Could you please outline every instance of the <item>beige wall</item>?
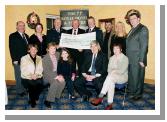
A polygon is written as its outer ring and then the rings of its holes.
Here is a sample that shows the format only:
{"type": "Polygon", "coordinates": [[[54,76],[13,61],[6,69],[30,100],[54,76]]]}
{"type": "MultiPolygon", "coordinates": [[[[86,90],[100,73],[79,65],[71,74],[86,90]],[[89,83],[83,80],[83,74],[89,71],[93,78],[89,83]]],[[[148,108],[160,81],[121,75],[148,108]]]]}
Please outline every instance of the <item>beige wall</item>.
{"type": "MultiPolygon", "coordinates": [[[[5,56],[6,64],[5,66],[6,70],[5,79],[8,80],[14,80],[14,74],[12,65],[8,46],[9,44],[9,39],[8,41],[9,34],[15,31],[16,31],[16,21],[21,20],[25,22],[28,14],[34,11],[38,14],[41,20],[41,22],[44,26],[44,34],[46,31],[46,14],[52,14],[59,15],[59,10],[64,9],[89,9],[89,15],[96,17],[96,21],[98,21],[98,19],[109,18],[116,18],[116,21],[122,21],[125,23],[127,32],[129,31],[130,27],[125,22],[124,17],[127,11],[132,8],[137,9],[141,12],[142,17],[141,22],[142,23],[148,27],[149,31],[149,46],[148,61],[148,65],[146,71],[146,78],[149,79],[155,79],[155,50],[154,52],[155,44],[155,10],[154,6],[118,6],[114,5],[108,6],[97,6],[89,5],[91,6],[86,5],[72,6],[64,6],[66,5],[60,6],[55,6],[57,5],[51,6],[48,5],[44,6],[6,6],[6,12],[5,34],[6,32],[5,38],[6,36],[5,43],[5,52],[6,58],[5,56]]],[[[27,27],[27,24],[26,26],[26,32],[29,36],[35,32],[33,30],[27,27]]]]}

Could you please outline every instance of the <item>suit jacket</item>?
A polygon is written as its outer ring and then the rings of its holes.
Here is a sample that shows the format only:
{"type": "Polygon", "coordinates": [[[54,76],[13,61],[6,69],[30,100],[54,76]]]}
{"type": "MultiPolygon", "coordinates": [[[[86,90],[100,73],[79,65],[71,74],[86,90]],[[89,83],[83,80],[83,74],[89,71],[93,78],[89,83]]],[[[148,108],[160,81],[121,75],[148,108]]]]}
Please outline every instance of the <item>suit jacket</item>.
{"type": "MultiPolygon", "coordinates": [[[[81,34],[85,33],[85,30],[78,28],[78,33],[76,34],[81,34]]],[[[71,30],[67,30],[68,35],[69,34],[72,34],[72,30],[74,29],[69,29],[71,30]]]]}
{"type": "Polygon", "coordinates": [[[139,62],[143,62],[146,67],[147,65],[147,58],[148,46],[149,32],[147,27],[141,24],[138,25],[138,26],[131,30],[131,31],[128,35],[126,41],[126,54],[129,59],[129,63],[132,64],[138,64],[139,62]]]}
{"type": "Polygon", "coordinates": [[[34,65],[34,63],[29,54],[26,55],[21,58],[21,66],[20,64],[21,72],[21,77],[24,79],[31,79],[31,75],[34,74],[36,74],[38,78],[41,78],[42,77],[43,69],[42,64],[42,60],[40,56],[36,56],[36,65],[34,65]]]}
{"type": "MultiPolygon", "coordinates": [[[[76,59],[78,56],[78,59],[80,54],[81,56],[83,52],[79,52],[77,49],[73,49],[69,48],[68,49],[70,52],[72,56],[72,58],[76,59]]],[[[76,34],[81,34],[85,33],[85,30],[78,28],[78,33],[76,34]]],[[[72,34],[72,30],[74,29],[71,29],[67,31],[68,34],[72,34]]]]}
{"type": "Polygon", "coordinates": [[[38,50],[37,55],[42,56],[46,54],[47,53],[46,48],[47,48],[47,44],[46,35],[43,35],[42,37],[43,39],[42,44],[36,35],[34,34],[30,36],[29,43],[32,44],[36,44],[38,46],[38,50]]]}
{"type": "MultiPolygon", "coordinates": [[[[9,44],[10,54],[12,59],[12,63],[14,61],[18,61],[20,64],[21,57],[27,54],[27,48],[28,44],[27,43],[22,37],[18,31],[15,32],[9,35],[9,44]]],[[[26,38],[29,43],[29,36],[25,33],[26,38]]]]}
{"type": "MultiPolygon", "coordinates": [[[[93,30],[90,32],[96,32],[96,39],[99,43],[102,48],[103,40],[103,33],[101,29],[95,26],[93,30]]],[[[86,31],[87,34],[89,31],[89,27],[86,31]]]]}
{"type": "MultiPolygon", "coordinates": [[[[106,55],[100,51],[99,51],[96,58],[95,64],[96,74],[101,74],[101,76],[106,76],[107,74],[108,59],[106,55]]],[[[91,66],[93,53],[88,53],[90,54],[86,56],[84,61],[82,69],[82,73],[88,73],[89,69],[91,66]]]]}
{"type": "MultiPolygon", "coordinates": [[[[50,83],[54,82],[56,80],[54,79],[57,75],[57,71],[53,71],[53,65],[50,57],[49,54],[46,54],[43,58],[42,62],[43,68],[43,75],[44,81],[48,81],[50,83]]],[[[57,63],[58,64],[59,57],[59,53],[56,53],[57,63]]]]}
{"type": "Polygon", "coordinates": [[[54,43],[59,44],[61,36],[61,33],[67,33],[65,32],[67,31],[62,28],[60,28],[60,33],[55,30],[57,29],[53,28],[49,30],[47,30],[47,43],[52,42],[56,42],[54,43]]]}
{"type": "MultiPolygon", "coordinates": [[[[111,54],[111,38],[113,34],[112,31],[111,31],[108,42],[108,60],[110,58],[111,54]]],[[[103,35],[103,42],[104,44],[105,35],[106,37],[106,32],[104,32],[103,35]]]]}

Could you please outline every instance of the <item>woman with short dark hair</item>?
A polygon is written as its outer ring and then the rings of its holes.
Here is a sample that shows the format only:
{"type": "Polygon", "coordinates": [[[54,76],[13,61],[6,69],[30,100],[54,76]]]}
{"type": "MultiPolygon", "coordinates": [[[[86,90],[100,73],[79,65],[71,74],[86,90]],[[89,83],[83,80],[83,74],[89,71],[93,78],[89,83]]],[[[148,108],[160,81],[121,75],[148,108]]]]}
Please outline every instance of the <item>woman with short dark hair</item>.
{"type": "Polygon", "coordinates": [[[46,39],[46,35],[45,35],[42,33],[43,29],[43,25],[41,23],[37,23],[34,30],[35,30],[35,32],[32,36],[31,34],[29,42],[31,44],[36,44],[38,47],[38,52],[37,53],[38,55],[43,57],[47,52],[46,51],[47,44],[46,39]]]}
{"type": "Polygon", "coordinates": [[[42,89],[42,75],[43,77],[42,73],[43,73],[42,61],[41,57],[37,55],[38,48],[37,45],[33,44],[29,44],[28,47],[28,54],[22,57],[21,60],[21,73],[22,83],[24,87],[28,90],[29,96],[29,102],[31,105],[31,107],[35,107],[36,103],[36,102],[38,99],[42,89]]]}
{"type": "Polygon", "coordinates": [[[131,98],[133,100],[137,100],[142,98],[142,96],[144,88],[145,67],[147,66],[147,58],[148,48],[149,32],[148,28],[144,25],[140,23],[141,17],[141,15],[139,11],[134,9],[132,9],[128,11],[125,18],[127,22],[131,27],[131,29],[128,34],[126,41],[126,54],[129,59],[129,72],[128,76],[129,76],[128,82],[128,86],[129,98],[131,98]]]}

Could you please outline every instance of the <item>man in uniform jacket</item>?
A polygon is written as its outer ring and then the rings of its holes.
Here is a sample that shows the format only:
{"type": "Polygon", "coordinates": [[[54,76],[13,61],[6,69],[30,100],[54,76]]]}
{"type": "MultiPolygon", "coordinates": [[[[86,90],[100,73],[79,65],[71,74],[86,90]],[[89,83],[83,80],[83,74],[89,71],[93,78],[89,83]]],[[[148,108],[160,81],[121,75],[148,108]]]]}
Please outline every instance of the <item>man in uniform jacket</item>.
{"type": "Polygon", "coordinates": [[[16,82],[16,90],[17,94],[21,95],[22,97],[25,93],[25,90],[21,83],[21,78],[20,63],[21,57],[27,54],[27,49],[29,38],[27,34],[25,32],[25,23],[23,21],[19,21],[16,23],[16,27],[17,31],[9,35],[9,44],[10,54],[12,59],[12,63],[14,67],[15,78],[16,82]]]}
{"type": "MultiPolygon", "coordinates": [[[[74,62],[75,67],[77,63],[78,69],[78,75],[81,75],[81,66],[83,62],[82,63],[83,57],[83,50],[81,49],[76,49],[68,48],[69,51],[74,62]]],[[[79,20],[78,19],[74,19],[72,22],[72,29],[68,30],[67,33],[69,34],[76,35],[85,33],[85,30],[79,28],[80,24],[79,20]]]]}
{"type": "Polygon", "coordinates": [[[56,42],[54,43],[59,44],[61,36],[61,33],[66,33],[66,31],[62,28],[61,27],[61,22],[60,18],[58,18],[54,20],[54,28],[51,29],[47,31],[47,44],[51,42],[56,42]]]}
{"type": "Polygon", "coordinates": [[[133,100],[137,100],[141,98],[142,96],[144,86],[145,68],[147,65],[147,59],[148,45],[149,33],[147,27],[140,23],[141,16],[139,11],[133,9],[128,11],[126,16],[127,22],[127,23],[131,25],[132,28],[129,33],[126,40],[126,52],[127,56],[129,59],[129,68],[128,79],[128,83],[129,97],[133,99],[133,100]]]}

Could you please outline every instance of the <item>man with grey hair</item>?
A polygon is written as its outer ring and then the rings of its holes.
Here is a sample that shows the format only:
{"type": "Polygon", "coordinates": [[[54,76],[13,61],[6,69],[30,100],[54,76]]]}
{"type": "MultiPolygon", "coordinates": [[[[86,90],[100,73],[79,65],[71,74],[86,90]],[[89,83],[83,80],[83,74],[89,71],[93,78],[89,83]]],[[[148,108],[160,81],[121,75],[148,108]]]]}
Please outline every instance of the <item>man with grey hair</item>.
{"type": "Polygon", "coordinates": [[[48,30],[47,31],[47,43],[54,42],[57,44],[59,44],[61,36],[61,33],[66,33],[66,31],[61,27],[62,25],[61,19],[60,18],[56,18],[54,21],[54,27],[52,29],[48,30]]]}
{"type": "Polygon", "coordinates": [[[27,48],[29,40],[29,36],[25,33],[25,23],[23,21],[19,21],[16,23],[16,27],[17,31],[9,35],[9,44],[10,54],[12,59],[12,63],[14,67],[15,78],[16,82],[16,91],[18,95],[23,96],[25,95],[25,90],[21,83],[21,79],[20,64],[21,57],[27,54],[27,48]]]}
{"type": "Polygon", "coordinates": [[[74,84],[76,88],[76,89],[81,96],[83,100],[84,101],[88,101],[92,94],[91,93],[86,87],[87,87],[86,84],[91,84],[95,87],[97,95],[99,94],[101,90],[105,79],[107,75],[107,71],[108,61],[107,55],[104,54],[101,50],[100,45],[98,41],[92,41],[90,46],[91,50],[91,53],[88,53],[84,60],[83,65],[82,72],[82,76],[81,76],[78,78],[76,80],[74,84]]]}

